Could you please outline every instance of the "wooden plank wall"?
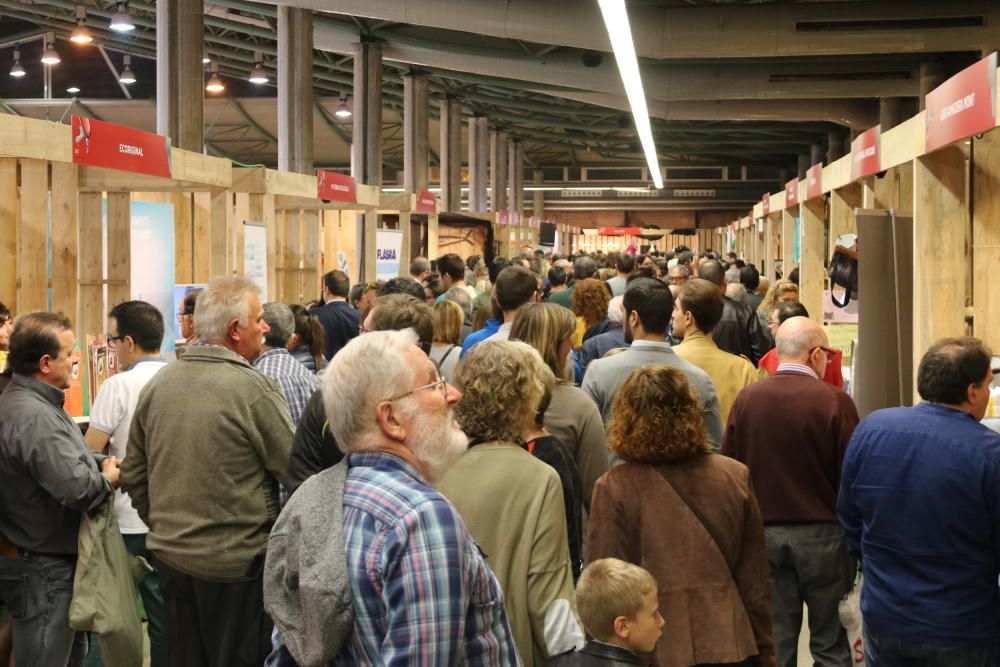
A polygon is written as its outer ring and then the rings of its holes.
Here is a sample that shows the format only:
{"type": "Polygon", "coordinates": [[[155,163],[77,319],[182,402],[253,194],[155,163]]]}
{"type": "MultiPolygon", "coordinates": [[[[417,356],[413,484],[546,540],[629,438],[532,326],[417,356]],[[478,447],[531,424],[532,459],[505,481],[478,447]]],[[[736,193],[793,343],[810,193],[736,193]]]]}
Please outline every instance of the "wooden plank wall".
{"type": "Polygon", "coordinates": [[[52,309],[67,314],[76,326],[79,318],[77,277],[78,273],[78,253],[77,190],[78,168],[73,164],[54,161],[51,165],[52,249],[52,309]]]}
{"type": "Polygon", "coordinates": [[[826,274],[824,268],[825,203],[823,198],[815,198],[799,204],[801,217],[800,230],[801,234],[800,245],[800,300],[814,321],[821,323],[823,318],[822,312],[823,296],[826,274]]]}
{"type": "Polygon", "coordinates": [[[131,272],[131,247],[130,243],[131,227],[130,194],[125,192],[108,192],[107,197],[108,202],[107,227],[108,269],[107,273],[108,287],[108,309],[131,298],[130,282],[131,272]]]}
{"type": "Polygon", "coordinates": [[[994,353],[1000,353],[1000,285],[997,280],[1000,275],[1000,132],[990,132],[975,140],[973,146],[972,174],[973,282],[972,291],[973,313],[973,333],[993,349],[994,353]]]}
{"type": "Polygon", "coordinates": [[[320,221],[320,211],[314,210],[304,210],[302,214],[302,236],[301,253],[302,267],[299,300],[294,303],[306,303],[313,300],[317,300],[321,297],[322,255],[322,231],[320,221]]]}
{"type": "Polygon", "coordinates": [[[42,160],[24,159],[19,161],[21,179],[17,235],[17,308],[19,313],[48,310],[48,269],[47,262],[49,173],[48,162],[42,160]]]}
{"type": "Polygon", "coordinates": [[[18,245],[17,241],[18,217],[17,162],[16,158],[0,158],[0,302],[4,303],[16,316],[20,311],[17,302],[17,263],[18,245]]]}
{"type": "Polygon", "coordinates": [[[104,329],[104,302],[102,198],[102,193],[97,192],[79,193],[78,202],[79,236],[80,240],[78,256],[79,263],[78,272],[80,320],[77,326],[77,336],[82,340],[87,335],[99,335],[104,329]]]}

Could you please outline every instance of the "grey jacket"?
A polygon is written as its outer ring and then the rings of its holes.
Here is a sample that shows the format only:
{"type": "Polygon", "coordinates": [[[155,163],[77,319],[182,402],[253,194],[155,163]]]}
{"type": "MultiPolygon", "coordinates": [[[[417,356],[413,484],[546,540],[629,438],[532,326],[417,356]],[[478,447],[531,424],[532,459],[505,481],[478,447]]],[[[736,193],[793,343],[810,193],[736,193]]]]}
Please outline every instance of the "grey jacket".
{"type": "Polygon", "coordinates": [[[336,465],[307,479],[290,498],[274,526],[268,540],[263,582],[264,606],[280,632],[283,643],[297,663],[303,667],[322,665],[334,660],[353,631],[354,621],[353,599],[347,570],[345,534],[343,527],[343,497],[348,465],[346,457],[336,465]]]}
{"type": "Polygon", "coordinates": [[[581,387],[598,405],[605,423],[610,423],[614,398],[619,388],[634,370],[641,367],[656,365],[668,365],[683,372],[696,396],[703,419],[707,435],[717,450],[721,443],[723,427],[721,420],[720,406],[714,384],[705,372],[681,358],[665,344],[647,345],[638,340],[625,351],[610,357],[594,360],[589,366],[581,387]]]}
{"type": "Polygon", "coordinates": [[[15,374],[0,398],[0,535],[22,549],[51,554],[76,554],[81,513],[97,507],[113,490],[99,469],[99,462],[105,458],[89,449],[78,427],[63,409],[64,392],[30,376],[15,374]]]}

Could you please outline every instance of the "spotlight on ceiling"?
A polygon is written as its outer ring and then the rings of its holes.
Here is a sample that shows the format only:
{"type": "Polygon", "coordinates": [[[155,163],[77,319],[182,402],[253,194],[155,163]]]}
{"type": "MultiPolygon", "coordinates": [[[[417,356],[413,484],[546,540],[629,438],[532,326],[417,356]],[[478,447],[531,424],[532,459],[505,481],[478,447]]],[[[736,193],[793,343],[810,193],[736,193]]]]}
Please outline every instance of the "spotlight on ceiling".
{"type": "Polygon", "coordinates": [[[15,44],[13,51],[13,63],[10,72],[10,76],[17,78],[25,77],[26,72],[20,60],[20,44],[15,44]]]}
{"type": "Polygon", "coordinates": [[[347,106],[347,96],[341,96],[339,105],[334,114],[339,118],[345,119],[351,117],[352,113],[351,109],[347,106]]]}
{"type": "Polygon", "coordinates": [[[124,55],[124,67],[118,79],[120,83],[128,85],[136,82],[136,77],[130,66],[131,62],[131,55],[124,55]]]}
{"type": "Polygon", "coordinates": [[[205,56],[203,56],[202,60],[203,64],[208,64],[212,61],[211,60],[209,57],[205,56]]]}
{"type": "Polygon", "coordinates": [[[85,24],[86,18],[86,9],[84,5],[76,5],[76,16],[77,24],[72,33],[70,41],[77,44],[84,45],[89,44],[93,41],[93,37],[89,29],[85,24]]]}
{"type": "Polygon", "coordinates": [[[249,82],[260,85],[268,83],[269,79],[262,67],[262,54],[258,52],[254,53],[255,65],[248,78],[249,82]]]}
{"type": "Polygon", "coordinates": [[[116,11],[110,21],[109,29],[119,32],[128,32],[135,29],[135,25],[130,14],[127,2],[119,2],[116,11]]]}
{"type": "Polygon", "coordinates": [[[79,87],[75,86],[69,86],[71,87],[67,88],[66,92],[72,94],[76,94],[80,92],[81,90],[79,87]]]}
{"type": "Polygon", "coordinates": [[[41,62],[46,65],[51,66],[55,65],[61,62],[60,54],[54,49],[54,33],[46,33],[45,42],[45,48],[41,58],[41,62]]]}
{"type": "Polygon", "coordinates": [[[213,62],[211,66],[211,71],[212,75],[206,85],[206,91],[212,93],[220,93],[225,90],[225,86],[218,74],[218,63],[213,62]]]}

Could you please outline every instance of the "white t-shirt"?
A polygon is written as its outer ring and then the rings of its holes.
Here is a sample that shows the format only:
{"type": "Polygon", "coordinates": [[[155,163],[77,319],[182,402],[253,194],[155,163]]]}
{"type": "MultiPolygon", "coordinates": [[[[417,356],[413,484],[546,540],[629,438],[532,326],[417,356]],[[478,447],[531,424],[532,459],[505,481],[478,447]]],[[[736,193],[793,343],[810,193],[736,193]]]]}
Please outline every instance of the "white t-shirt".
{"type": "MultiPolygon", "coordinates": [[[[130,370],[114,375],[104,382],[94,402],[90,417],[90,426],[110,435],[110,454],[121,459],[125,457],[131,423],[141,389],[162,368],[168,364],[164,361],[158,359],[142,360],[130,370]]],[[[124,534],[148,534],[148,528],[138,515],[126,493],[116,489],[115,506],[120,532],[124,534]]]]}

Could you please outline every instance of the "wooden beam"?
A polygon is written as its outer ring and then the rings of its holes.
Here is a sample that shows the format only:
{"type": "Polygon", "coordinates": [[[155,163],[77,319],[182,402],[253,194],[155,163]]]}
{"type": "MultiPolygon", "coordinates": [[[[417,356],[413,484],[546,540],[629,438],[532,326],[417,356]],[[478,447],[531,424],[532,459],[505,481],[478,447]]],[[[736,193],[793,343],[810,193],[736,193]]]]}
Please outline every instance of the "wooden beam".
{"type": "Polygon", "coordinates": [[[15,314],[20,312],[17,301],[17,258],[18,246],[17,239],[18,217],[17,158],[0,158],[0,300],[15,314]]]}
{"type": "Polygon", "coordinates": [[[194,238],[192,193],[173,193],[174,215],[175,247],[175,278],[178,284],[189,284],[194,282],[193,257],[194,238]]]}
{"type": "Polygon", "coordinates": [[[0,155],[45,161],[53,161],[72,162],[72,148],[71,129],[68,125],[31,118],[0,113],[0,155]]]}
{"type": "Polygon", "coordinates": [[[823,319],[822,307],[825,280],[824,261],[825,249],[824,245],[825,229],[824,215],[825,205],[823,198],[815,198],[799,204],[801,217],[800,226],[800,272],[799,276],[800,300],[814,320],[822,325],[823,319]]]}
{"type": "Polygon", "coordinates": [[[965,273],[966,255],[966,160],[961,148],[950,146],[929,155],[918,158],[915,165],[914,188],[913,329],[913,369],[917,368],[921,358],[933,342],[947,336],[963,335],[966,298],[965,273]]]}
{"type": "Polygon", "coordinates": [[[51,203],[52,219],[51,228],[52,250],[52,310],[64,312],[76,323],[79,319],[77,276],[78,271],[77,166],[69,163],[53,162],[51,166],[51,203]]]}
{"type": "Polygon", "coordinates": [[[108,309],[131,298],[131,226],[130,215],[131,199],[129,194],[112,192],[107,194],[107,240],[108,256],[107,260],[108,272],[108,309]]]}
{"type": "Polygon", "coordinates": [[[974,141],[972,155],[972,203],[973,277],[973,333],[996,352],[1000,352],[1000,287],[997,283],[997,277],[1000,273],[1000,132],[988,132],[980,139],[974,141]]]}
{"type": "Polygon", "coordinates": [[[409,264],[413,256],[411,248],[412,246],[412,225],[410,212],[401,212],[399,215],[399,229],[402,233],[400,260],[401,271],[405,274],[408,270],[409,264]]]}
{"type": "Polygon", "coordinates": [[[48,271],[47,252],[48,230],[48,201],[49,185],[48,162],[34,159],[20,159],[21,179],[17,236],[18,242],[17,267],[17,310],[22,313],[48,310],[48,271]]]}
{"type": "Polygon", "coordinates": [[[77,336],[84,344],[86,335],[98,336],[104,330],[104,318],[105,314],[103,294],[103,210],[101,193],[80,193],[78,200],[79,240],[78,266],[79,300],[80,319],[77,323],[77,336]]]}
{"type": "MultiPolygon", "coordinates": [[[[244,266],[245,222],[252,219],[250,215],[250,194],[246,193],[236,192],[232,193],[234,201],[234,214],[230,222],[231,230],[231,236],[234,248],[231,254],[231,265],[228,272],[238,276],[245,275],[244,266]]],[[[254,198],[263,196],[255,193],[254,198]]]]}
{"type": "Polygon", "coordinates": [[[210,234],[208,240],[210,246],[209,261],[210,276],[226,275],[229,263],[229,237],[228,232],[232,215],[232,206],[230,202],[230,191],[220,188],[209,193],[210,205],[210,234]]]}
{"type": "Polygon", "coordinates": [[[300,298],[293,303],[303,303],[319,298],[321,294],[321,278],[322,274],[321,257],[322,235],[319,210],[302,211],[302,272],[300,286],[300,298]]]}
{"type": "Polygon", "coordinates": [[[360,262],[362,269],[362,280],[370,282],[376,280],[377,270],[376,252],[377,240],[377,232],[379,217],[377,213],[373,212],[368,212],[358,217],[362,220],[362,229],[364,253],[360,262]]]}
{"type": "Polygon", "coordinates": [[[780,256],[781,212],[776,213],[771,213],[767,216],[765,226],[765,245],[766,243],[765,259],[766,273],[761,272],[771,281],[772,285],[777,280],[776,269],[776,261],[780,256]]]}
{"type": "Polygon", "coordinates": [[[281,281],[280,300],[284,303],[300,303],[301,284],[300,275],[301,271],[302,239],[301,211],[285,211],[284,228],[281,241],[282,247],[281,281]]]}
{"type": "Polygon", "coordinates": [[[794,207],[790,209],[787,208],[782,211],[781,224],[781,253],[783,265],[783,274],[786,278],[794,267],[793,253],[794,249],[795,219],[798,214],[798,208],[794,207]]]}
{"type": "Polygon", "coordinates": [[[207,282],[213,275],[210,270],[211,212],[211,194],[206,192],[193,193],[192,199],[193,245],[193,262],[192,281],[199,284],[207,282]]]}

